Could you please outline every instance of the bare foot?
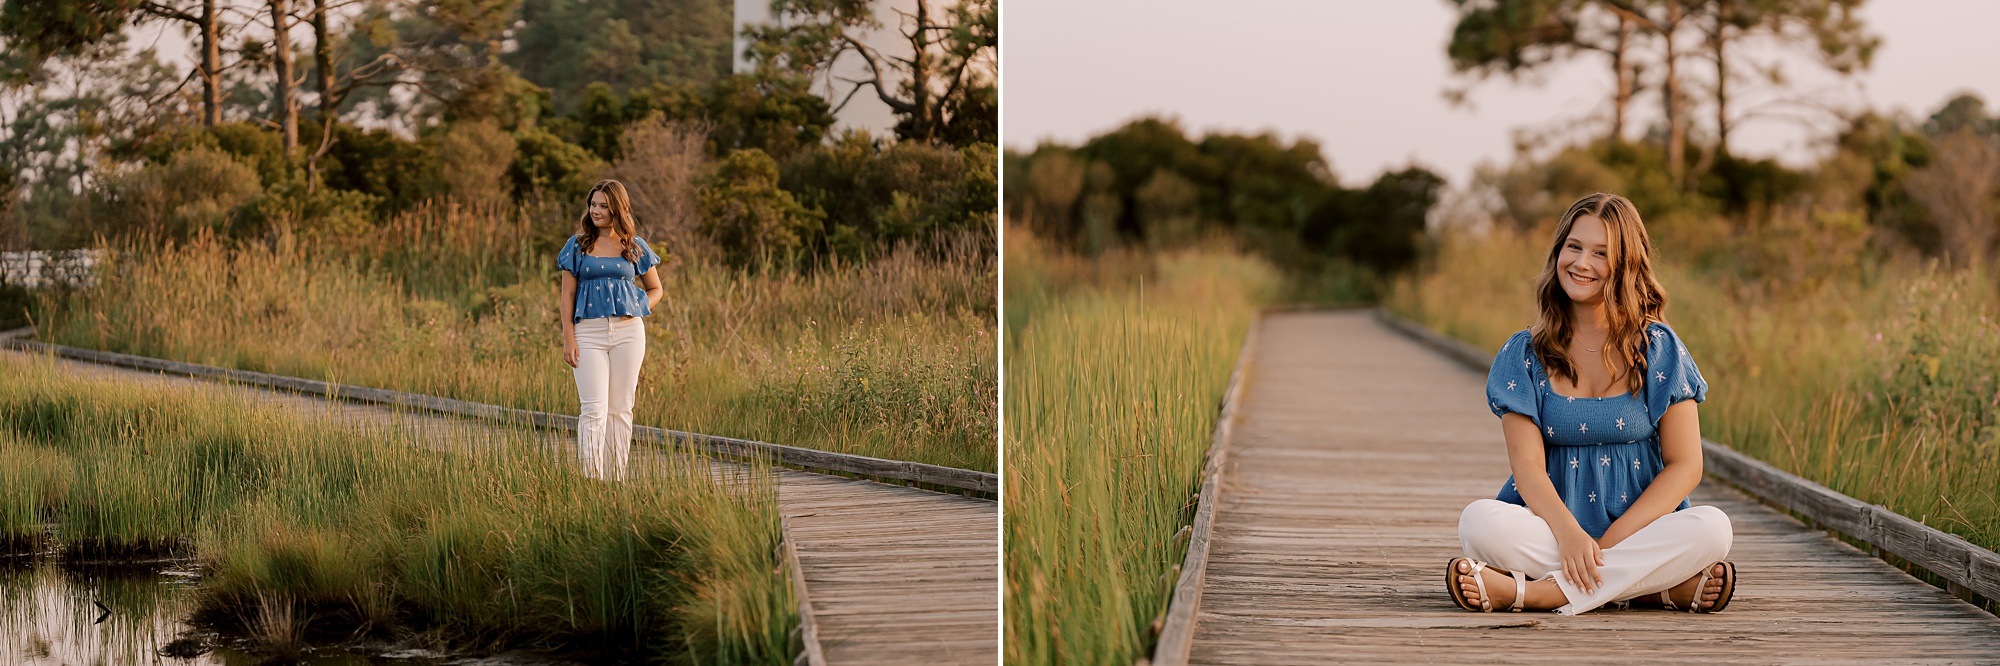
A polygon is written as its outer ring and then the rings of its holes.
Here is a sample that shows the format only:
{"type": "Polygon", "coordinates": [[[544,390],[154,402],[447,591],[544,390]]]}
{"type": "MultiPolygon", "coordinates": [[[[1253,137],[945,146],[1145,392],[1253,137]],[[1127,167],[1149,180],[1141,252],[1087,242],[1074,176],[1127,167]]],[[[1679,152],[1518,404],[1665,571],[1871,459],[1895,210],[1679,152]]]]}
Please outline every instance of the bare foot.
{"type": "MultiPolygon", "coordinates": [[[[1525,610],[1550,610],[1568,603],[1567,598],[1553,580],[1531,580],[1526,583],[1526,598],[1523,605],[1525,610]]],[[[1516,580],[1510,575],[1501,573],[1489,567],[1479,574],[1484,579],[1486,590],[1492,595],[1491,608],[1497,611],[1509,610],[1514,602],[1516,580]]],[[[1457,565],[1458,579],[1463,595],[1473,606],[1478,606],[1481,600],[1478,584],[1470,573],[1471,566],[1469,561],[1461,560],[1457,565]]]]}

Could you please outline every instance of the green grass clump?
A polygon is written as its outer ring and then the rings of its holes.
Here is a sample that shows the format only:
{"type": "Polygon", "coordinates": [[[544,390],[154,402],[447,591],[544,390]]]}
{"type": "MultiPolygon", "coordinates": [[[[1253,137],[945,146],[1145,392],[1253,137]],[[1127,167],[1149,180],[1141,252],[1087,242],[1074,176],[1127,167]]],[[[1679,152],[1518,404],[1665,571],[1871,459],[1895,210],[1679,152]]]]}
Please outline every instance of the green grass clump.
{"type": "Polygon", "coordinates": [[[1156,638],[1152,622],[1163,613],[1187,543],[1179,532],[1191,518],[1201,467],[1214,427],[1219,403],[1258,305],[1281,284],[1277,273],[1261,261],[1223,250],[1201,250],[1159,255],[1119,254],[1093,259],[1063,255],[1016,229],[1008,230],[1007,303],[1006,633],[1005,660],[1009,664],[1130,663],[1147,655],[1156,638]]]}
{"type": "Polygon", "coordinates": [[[142,555],[194,556],[203,567],[198,616],[219,627],[278,646],[298,639],[422,635],[462,646],[606,650],[689,663],[788,663],[795,606],[781,562],[775,484],[767,466],[751,465],[756,482],[711,478],[704,459],[635,455],[646,474],[622,484],[588,481],[569,468],[567,454],[545,450],[528,431],[506,428],[357,430],[330,417],[309,418],[203,387],[166,387],[79,379],[45,359],[0,359],[0,372],[20,380],[0,384],[0,421],[14,426],[0,437],[0,525],[18,546],[55,521],[57,544],[67,558],[86,560],[124,559],[142,555]]]}
{"type": "MultiPolygon", "coordinates": [[[[231,245],[203,237],[178,247],[130,243],[109,248],[95,289],[47,294],[38,306],[39,339],[60,344],[433,395],[556,413],[577,413],[573,371],[562,361],[555,253],[571,232],[566,214],[426,207],[360,237],[294,238],[231,245]]],[[[988,471],[997,470],[996,263],[991,242],[969,234],[922,248],[906,247],[865,264],[829,266],[805,273],[752,274],[694,261],[661,266],[665,297],[646,320],[648,351],[634,405],[637,416],[680,430],[988,471]]]]}
{"type": "MultiPolygon", "coordinates": [[[[1812,238],[1770,238],[1771,232],[1744,232],[1706,247],[1679,247],[1663,242],[1657,268],[1670,296],[1668,320],[1682,336],[1712,388],[1701,408],[1704,436],[1863,501],[1875,503],[1990,549],[2000,549],[2000,293],[1989,273],[1866,259],[1860,253],[1770,252],[1769,247],[1812,247],[1812,238]]],[[[1456,238],[1443,241],[1430,269],[1398,285],[1388,302],[1390,309],[1490,351],[1534,320],[1532,282],[1548,249],[1545,235],[1502,230],[1482,239],[1456,238]]]]}

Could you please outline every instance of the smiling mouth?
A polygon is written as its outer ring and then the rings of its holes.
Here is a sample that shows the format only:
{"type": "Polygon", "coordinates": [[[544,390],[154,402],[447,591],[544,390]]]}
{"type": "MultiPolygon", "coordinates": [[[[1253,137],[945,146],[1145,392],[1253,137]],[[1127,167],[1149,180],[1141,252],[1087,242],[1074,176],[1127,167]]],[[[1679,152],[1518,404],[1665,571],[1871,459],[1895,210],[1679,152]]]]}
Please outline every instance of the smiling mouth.
{"type": "Polygon", "coordinates": [[[1596,283],[1599,279],[1595,278],[1588,278],[1572,272],[1567,274],[1573,283],[1583,286],[1588,286],[1596,283]]]}

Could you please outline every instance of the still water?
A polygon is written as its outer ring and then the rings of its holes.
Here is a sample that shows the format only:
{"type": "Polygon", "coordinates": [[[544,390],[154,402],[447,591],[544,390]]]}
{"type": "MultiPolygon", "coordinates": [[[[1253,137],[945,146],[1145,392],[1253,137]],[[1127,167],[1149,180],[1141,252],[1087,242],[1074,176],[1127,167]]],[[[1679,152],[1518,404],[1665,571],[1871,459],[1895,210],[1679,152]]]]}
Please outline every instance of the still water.
{"type": "MultiPolygon", "coordinates": [[[[186,620],[194,610],[200,575],[191,561],[175,560],[109,566],[60,564],[48,556],[0,556],[0,666],[46,666],[146,665],[197,666],[254,666],[272,662],[269,654],[254,652],[244,640],[222,637],[190,625],[186,620]]],[[[444,654],[384,643],[310,647],[294,663],[318,666],[343,666],[368,664],[455,665],[551,665],[576,663],[537,655],[515,653],[478,657],[444,654]]]]}

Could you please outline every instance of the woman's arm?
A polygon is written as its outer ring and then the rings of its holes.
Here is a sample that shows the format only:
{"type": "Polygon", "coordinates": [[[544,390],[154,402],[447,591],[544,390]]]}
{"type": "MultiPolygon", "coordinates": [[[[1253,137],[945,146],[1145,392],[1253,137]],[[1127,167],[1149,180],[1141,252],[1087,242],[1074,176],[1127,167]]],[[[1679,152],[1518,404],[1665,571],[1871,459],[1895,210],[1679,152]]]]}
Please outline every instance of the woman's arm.
{"type": "Polygon", "coordinates": [[[1519,413],[1509,412],[1501,417],[1515,487],[1531,511],[1546,522],[1556,537],[1563,562],[1565,578],[1587,591],[1593,590],[1600,581],[1596,571],[1596,566],[1602,566],[1601,548],[1580,525],[1557,493],[1546,469],[1546,444],[1542,433],[1531,419],[1519,413]]]}
{"type": "Polygon", "coordinates": [[[560,270],[560,292],[559,305],[561,325],[561,334],[564,350],[564,361],[574,368],[578,362],[580,351],[575,338],[575,325],[574,316],[577,281],[574,275],[567,270],[560,270]]]}
{"type": "Polygon", "coordinates": [[[648,310],[652,310],[663,297],[664,293],[657,267],[651,267],[640,278],[640,283],[648,297],[648,310]]]}
{"type": "Polygon", "coordinates": [[[1602,548],[1611,548],[1665,514],[1673,512],[1701,481],[1703,465],[1697,406],[1694,400],[1675,403],[1666,410],[1659,423],[1659,436],[1664,467],[1637,499],[1608,529],[1598,541],[1602,548]]]}

